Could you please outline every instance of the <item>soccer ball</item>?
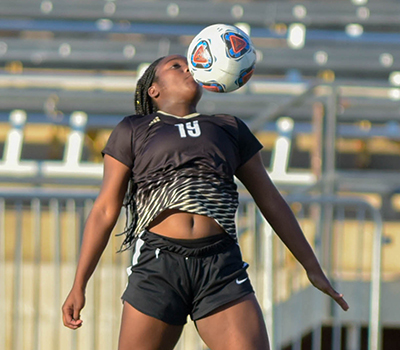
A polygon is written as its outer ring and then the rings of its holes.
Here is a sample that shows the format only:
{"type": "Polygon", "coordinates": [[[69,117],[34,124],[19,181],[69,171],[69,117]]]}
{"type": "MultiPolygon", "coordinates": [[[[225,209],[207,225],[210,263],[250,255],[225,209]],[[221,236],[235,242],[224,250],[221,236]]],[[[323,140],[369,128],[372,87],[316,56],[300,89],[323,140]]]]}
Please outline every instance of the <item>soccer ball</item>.
{"type": "Polygon", "coordinates": [[[187,59],[190,71],[195,81],[208,91],[215,92],[230,92],[236,90],[248,82],[254,71],[256,59],[256,52],[249,36],[243,31],[236,26],[223,24],[216,24],[204,28],[190,43],[187,54],[187,59]]]}

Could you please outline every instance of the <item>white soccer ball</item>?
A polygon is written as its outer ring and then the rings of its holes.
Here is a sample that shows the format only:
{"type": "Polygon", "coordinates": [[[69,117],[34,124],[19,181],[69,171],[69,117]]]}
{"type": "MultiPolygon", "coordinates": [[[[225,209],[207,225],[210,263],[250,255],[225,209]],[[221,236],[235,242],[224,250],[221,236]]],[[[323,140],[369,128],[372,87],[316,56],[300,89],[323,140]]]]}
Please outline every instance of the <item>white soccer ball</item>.
{"type": "Polygon", "coordinates": [[[256,52],[249,36],[243,31],[234,25],[220,24],[216,24],[204,28],[190,43],[187,54],[187,59],[190,71],[195,81],[208,91],[217,92],[230,92],[236,90],[248,82],[254,71],[256,59],[256,52]]]}

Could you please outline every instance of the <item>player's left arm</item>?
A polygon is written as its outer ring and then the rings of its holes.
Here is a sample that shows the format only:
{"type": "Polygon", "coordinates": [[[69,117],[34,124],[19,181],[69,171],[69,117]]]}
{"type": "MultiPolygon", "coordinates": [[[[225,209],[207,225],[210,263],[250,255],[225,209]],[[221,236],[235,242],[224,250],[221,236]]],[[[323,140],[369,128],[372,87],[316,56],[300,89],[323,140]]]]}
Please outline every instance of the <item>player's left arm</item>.
{"type": "Polygon", "coordinates": [[[330,296],[345,310],[349,308],[342,294],[337,293],[333,288],[323,272],[317,259],[310,245],[304,235],[297,220],[294,215],[291,209],[271,180],[262,162],[260,151],[237,170],[235,175],[244,185],[252,196],[258,207],[265,218],[283,242],[306,270],[309,280],[314,286],[330,296]]]}

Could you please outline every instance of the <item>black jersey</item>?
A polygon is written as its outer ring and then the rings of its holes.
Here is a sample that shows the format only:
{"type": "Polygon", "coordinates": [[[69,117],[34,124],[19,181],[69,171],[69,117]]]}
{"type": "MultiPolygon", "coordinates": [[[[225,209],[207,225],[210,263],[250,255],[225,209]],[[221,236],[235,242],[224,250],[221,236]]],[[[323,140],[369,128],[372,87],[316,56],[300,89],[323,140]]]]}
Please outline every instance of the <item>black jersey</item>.
{"type": "Polygon", "coordinates": [[[176,209],[213,218],[231,235],[236,239],[235,216],[238,204],[238,195],[234,177],[236,170],[263,147],[240,118],[228,115],[207,115],[195,113],[181,118],[158,111],[153,114],[145,116],[136,115],[125,117],[114,129],[102,153],[111,156],[132,169],[132,179],[136,186],[135,202],[137,213],[137,222],[133,234],[141,233],[156,216],[166,209],[176,209]]]}

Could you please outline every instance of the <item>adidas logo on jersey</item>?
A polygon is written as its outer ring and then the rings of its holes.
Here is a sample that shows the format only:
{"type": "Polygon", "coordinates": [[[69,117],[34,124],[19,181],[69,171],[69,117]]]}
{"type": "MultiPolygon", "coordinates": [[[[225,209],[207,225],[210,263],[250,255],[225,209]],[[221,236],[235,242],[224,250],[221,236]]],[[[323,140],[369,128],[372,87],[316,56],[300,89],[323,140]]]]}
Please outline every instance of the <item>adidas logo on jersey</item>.
{"type": "Polygon", "coordinates": [[[149,126],[150,126],[156,123],[161,121],[159,117],[158,116],[154,118],[149,124],[149,126]]]}

